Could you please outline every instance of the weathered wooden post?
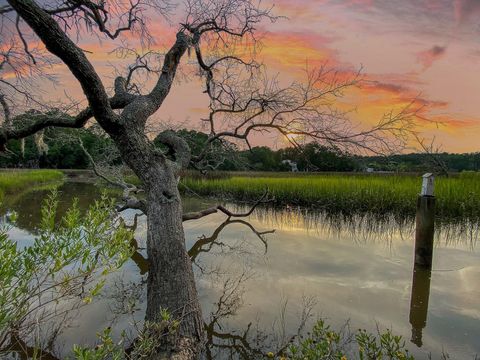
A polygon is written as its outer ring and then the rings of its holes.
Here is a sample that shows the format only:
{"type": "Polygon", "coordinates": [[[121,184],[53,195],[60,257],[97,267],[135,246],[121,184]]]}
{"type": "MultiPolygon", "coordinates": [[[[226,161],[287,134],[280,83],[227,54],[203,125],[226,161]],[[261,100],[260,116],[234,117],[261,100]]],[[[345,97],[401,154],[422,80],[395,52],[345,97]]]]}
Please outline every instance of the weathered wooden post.
{"type": "Polygon", "coordinates": [[[431,268],[433,253],[434,227],[435,211],[434,182],[434,177],[432,173],[423,174],[423,180],[421,192],[417,200],[416,225],[415,250],[415,264],[417,265],[431,268]]]}
{"type": "Polygon", "coordinates": [[[412,336],[411,341],[418,346],[422,347],[422,330],[426,327],[429,301],[432,262],[433,256],[434,227],[435,209],[434,184],[434,176],[430,173],[423,175],[422,189],[417,201],[415,248],[414,262],[409,320],[412,327],[412,336]]]}

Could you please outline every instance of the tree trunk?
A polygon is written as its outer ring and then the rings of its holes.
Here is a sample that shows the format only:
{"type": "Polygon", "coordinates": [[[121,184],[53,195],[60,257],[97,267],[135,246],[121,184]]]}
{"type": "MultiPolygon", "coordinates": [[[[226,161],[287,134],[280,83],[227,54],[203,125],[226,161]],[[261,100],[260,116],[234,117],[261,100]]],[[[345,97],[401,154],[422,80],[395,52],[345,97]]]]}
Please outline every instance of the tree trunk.
{"type": "Polygon", "coordinates": [[[150,263],[148,279],[146,321],[153,322],[161,320],[161,309],[167,309],[173,318],[180,321],[178,333],[177,353],[187,353],[186,358],[192,358],[198,350],[203,340],[203,320],[197,294],[191,261],[186,250],[182,219],[182,207],[175,174],[168,164],[156,164],[148,170],[148,179],[155,179],[146,184],[147,192],[148,210],[147,250],[150,263]]]}
{"type": "MultiPolygon", "coordinates": [[[[174,163],[156,152],[146,140],[145,135],[135,125],[132,121],[112,136],[121,154],[122,158],[142,181],[147,199],[147,249],[149,264],[149,270],[147,282],[147,297],[146,322],[156,322],[161,321],[161,310],[165,308],[170,314],[172,319],[181,321],[176,333],[176,342],[173,347],[173,353],[167,358],[186,359],[191,359],[195,357],[203,344],[204,336],[202,315],[197,293],[191,261],[186,250],[182,217],[183,213],[176,175],[176,168],[174,163]]],[[[165,359],[165,353],[158,353],[152,359],[165,359]]],[[[173,344],[165,344],[171,348],[173,344]]]]}

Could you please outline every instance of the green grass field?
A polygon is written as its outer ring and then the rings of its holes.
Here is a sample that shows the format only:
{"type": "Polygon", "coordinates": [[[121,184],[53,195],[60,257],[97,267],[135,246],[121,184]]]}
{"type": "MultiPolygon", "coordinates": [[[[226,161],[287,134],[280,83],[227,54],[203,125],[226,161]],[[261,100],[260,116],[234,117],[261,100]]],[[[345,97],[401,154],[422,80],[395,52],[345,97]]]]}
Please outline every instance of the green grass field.
{"type": "MultiPolygon", "coordinates": [[[[343,213],[368,212],[379,214],[393,214],[412,217],[415,213],[416,199],[421,187],[421,177],[417,175],[341,174],[241,173],[223,173],[205,178],[186,173],[182,179],[180,189],[187,194],[193,192],[199,195],[231,200],[252,201],[258,199],[267,188],[271,196],[275,198],[275,205],[296,205],[343,213]]],[[[437,177],[435,188],[437,216],[446,219],[459,219],[480,220],[480,173],[464,173],[449,178],[437,177]]],[[[13,194],[31,186],[37,186],[63,180],[64,174],[59,170],[8,170],[0,172],[0,201],[6,195],[13,194]]]]}
{"type": "Polygon", "coordinates": [[[19,191],[22,191],[26,188],[32,186],[36,186],[56,181],[60,181],[64,178],[64,174],[59,170],[42,169],[40,170],[10,170],[0,171],[0,201],[3,200],[5,195],[12,194],[19,191]]]}
{"type": "MultiPolygon", "coordinates": [[[[331,211],[348,213],[357,212],[391,213],[401,215],[414,215],[417,196],[420,192],[422,180],[420,176],[406,175],[379,175],[375,174],[349,175],[324,174],[306,175],[276,174],[269,176],[253,174],[249,177],[243,174],[239,176],[206,179],[187,177],[183,179],[181,189],[186,192],[190,190],[200,195],[239,200],[255,200],[267,189],[275,199],[275,203],[279,205],[298,205],[319,208],[331,211]]],[[[436,179],[437,215],[443,218],[461,218],[476,219],[480,218],[480,173],[467,173],[447,178],[442,177],[436,179]]]]}

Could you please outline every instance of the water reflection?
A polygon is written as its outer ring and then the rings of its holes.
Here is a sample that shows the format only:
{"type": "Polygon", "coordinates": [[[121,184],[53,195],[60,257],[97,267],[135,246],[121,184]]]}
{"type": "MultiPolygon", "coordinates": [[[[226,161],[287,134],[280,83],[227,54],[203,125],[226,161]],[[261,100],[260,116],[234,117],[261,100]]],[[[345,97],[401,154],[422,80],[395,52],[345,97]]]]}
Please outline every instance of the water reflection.
{"type": "Polygon", "coordinates": [[[97,199],[101,196],[102,189],[90,183],[78,182],[70,182],[66,183],[61,183],[33,188],[18,194],[13,198],[7,198],[5,203],[1,204],[0,209],[0,214],[5,214],[7,210],[16,212],[18,214],[15,225],[17,229],[28,231],[29,233],[36,234],[36,230],[41,218],[41,206],[43,202],[53,189],[57,190],[59,194],[58,201],[58,216],[61,217],[72,204],[74,198],[78,199],[78,207],[82,210],[86,209],[97,199]]]}
{"type": "MultiPolygon", "coordinates": [[[[412,346],[415,354],[425,359],[425,353],[433,352],[433,359],[444,345],[453,358],[468,358],[480,351],[478,322],[480,318],[478,303],[480,267],[476,245],[479,237],[479,225],[474,223],[438,224],[435,237],[434,281],[430,284],[430,272],[412,266],[414,227],[412,219],[402,219],[386,216],[337,216],[295,208],[281,209],[263,208],[256,211],[245,221],[228,221],[220,214],[185,223],[187,247],[195,264],[197,283],[207,326],[211,328],[205,357],[209,359],[225,357],[253,358],[266,350],[276,352],[297,332],[302,318],[305,297],[318,299],[314,313],[327,318],[336,329],[350,319],[353,328],[361,327],[374,332],[377,326],[389,327],[422,348],[412,346]],[[225,298],[224,291],[235,288],[235,294],[228,295],[230,307],[218,306],[225,298]]],[[[110,325],[115,329],[126,329],[135,337],[135,326],[143,323],[147,299],[145,286],[148,273],[148,260],[145,253],[146,230],[145,217],[128,211],[123,214],[127,225],[135,229],[136,253],[120,274],[110,280],[106,287],[108,294],[83,310],[73,329],[65,329],[59,341],[67,352],[73,343],[93,344],[96,340],[94,333],[110,325]]],[[[17,239],[31,239],[35,229],[41,201],[48,191],[27,195],[13,207],[20,215],[19,226],[10,233],[17,239]]],[[[72,196],[80,197],[82,206],[88,206],[101,191],[88,184],[75,185],[65,184],[61,189],[64,195],[65,208],[69,206],[72,196]]],[[[186,211],[197,211],[212,205],[209,200],[185,198],[186,211]]],[[[228,207],[240,212],[243,207],[228,203],[228,207]]]]}
{"type": "Polygon", "coordinates": [[[5,358],[2,353],[7,353],[7,360],[10,352],[12,356],[15,356],[11,359],[31,360],[29,359],[52,360],[60,360],[60,358],[51,353],[47,348],[41,349],[37,347],[31,346],[21,339],[14,335],[12,335],[9,343],[5,345],[0,348],[0,358],[5,358]]]}
{"type": "Polygon", "coordinates": [[[414,264],[411,296],[409,320],[412,328],[411,342],[420,347],[423,345],[422,336],[423,329],[426,327],[430,292],[431,272],[431,267],[425,267],[417,263],[414,264]]]}
{"type": "MultiPolygon", "coordinates": [[[[143,275],[147,273],[149,268],[149,261],[141,252],[145,248],[140,248],[138,240],[134,236],[132,239],[132,245],[135,251],[131,257],[131,259],[138,267],[140,271],[140,275],[143,275]]],[[[139,213],[135,213],[134,215],[132,224],[128,225],[122,217],[120,222],[128,229],[135,233],[137,229],[138,225],[138,218],[145,215],[139,213]]]]}
{"type": "Polygon", "coordinates": [[[228,247],[230,250],[235,251],[232,247],[222,242],[219,242],[219,236],[226,227],[230,225],[239,224],[243,225],[251,230],[254,235],[264,244],[265,248],[265,255],[268,250],[268,245],[264,235],[271,234],[275,232],[275,230],[258,231],[252,224],[244,220],[227,218],[224,222],[219,225],[211,235],[207,237],[204,235],[200,236],[198,240],[194,243],[188,251],[188,253],[192,261],[192,262],[196,263],[197,257],[202,253],[206,253],[211,251],[214,246],[222,248],[228,247]]]}
{"type": "MultiPolygon", "coordinates": [[[[371,214],[367,213],[355,214],[330,213],[297,207],[289,207],[279,208],[266,207],[257,209],[250,218],[257,221],[280,230],[305,232],[339,238],[346,237],[358,244],[377,243],[390,248],[393,241],[410,241],[414,238],[415,228],[415,218],[388,214],[371,214]]],[[[436,219],[435,230],[435,241],[436,245],[467,247],[473,251],[480,238],[480,223],[467,220],[460,220],[449,221],[445,219],[436,219]]],[[[239,211],[245,208],[237,205],[239,211]]]]}
{"type": "MultiPolygon", "coordinates": [[[[227,218],[214,230],[210,236],[202,235],[190,248],[188,253],[193,263],[197,265],[201,271],[202,275],[222,282],[221,293],[213,304],[213,308],[204,325],[207,337],[205,350],[202,356],[206,359],[230,359],[238,357],[245,359],[264,358],[267,337],[251,327],[252,323],[239,333],[238,329],[229,332],[224,329],[223,322],[234,316],[238,309],[242,306],[243,288],[244,283],[248,281],[251,275],[247,270],[233,276],[218,271],[208,272],[196,263],[200,256],[208,253],[214,249],[223,249],[227,248],[229,253],[239,251],[246,252],[238,246],[232,246],[220,240],[221,233],[230,226],[240,225],[250,230],[264,246],[264,255],[268,249],[266,235],[274,233],[274,230],[259,231],[250,223],[244,220],[227,218]]],[[[110,302],[110,310],[118,316],[129,314],[133,315],[134,302],[140,298],[145,291],[148,280],[143,277],[139,283],[126,283],[122,280],[115,283],[115,291],[111,293],[110,302]]],[[[141,276],[148,272],[148,260],[142,253],[137,240],[134,240],[137,251],[132,255],[132,260],[140,271],[141,276]]],[[[139,214],[135,214],[131,225],[123,224],[132,230],[137,230],[139,214]]],[[[126,350],[130,352],[134,351],[136,340],[132,339],[132,345],[126,350]]],[[[278,354],[285,349],[285,342],[278,350],[278,354]]],[[[270,342],[270,349],[274,344],[270,342]]],[[[151,298],[146,295],[147,301],[151,298]]]]}

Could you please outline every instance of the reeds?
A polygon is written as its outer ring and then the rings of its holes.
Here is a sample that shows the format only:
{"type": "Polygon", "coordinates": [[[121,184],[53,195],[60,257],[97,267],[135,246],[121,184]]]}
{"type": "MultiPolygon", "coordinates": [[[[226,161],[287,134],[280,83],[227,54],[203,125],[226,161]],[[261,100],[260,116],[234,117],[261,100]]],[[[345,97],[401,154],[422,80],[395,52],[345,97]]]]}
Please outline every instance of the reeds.
{"type": "Polygon", "coordinates": [[[43,169],[39,170],[10,170],[0,171],[0,200],[3,200],[4,194],[14,193],[22,190],[30,186],[39,185],[55,181],[59,181],[63,179],[64,175],[61,171],[48,169],[43,169]]]}
{"type": "MultiPolygon", "coordinates": [[[[324,209],[328,211],[349,213],[358,212],[367,212],[406,215],[415,215],[416,200],[421,187],[421,177],[410,175],[350,175],[318,174],[314,175],[280,176],[276,175],[267,177],[263,176],[234,176],[230,178],[208,179],[192,178],[188,177],[183,179],[181,189],[189,189],[198,194],[202,195],[243,201],[256,199],[267,189],[275,199],[275,203],[279,205],[297,205],[324,209]]],[[[480,218],[480,175],[475,172],[448,178],[442,177],[436,179],[437,216],[444,218],[456,218],[475,219],[480,218]]]]}

